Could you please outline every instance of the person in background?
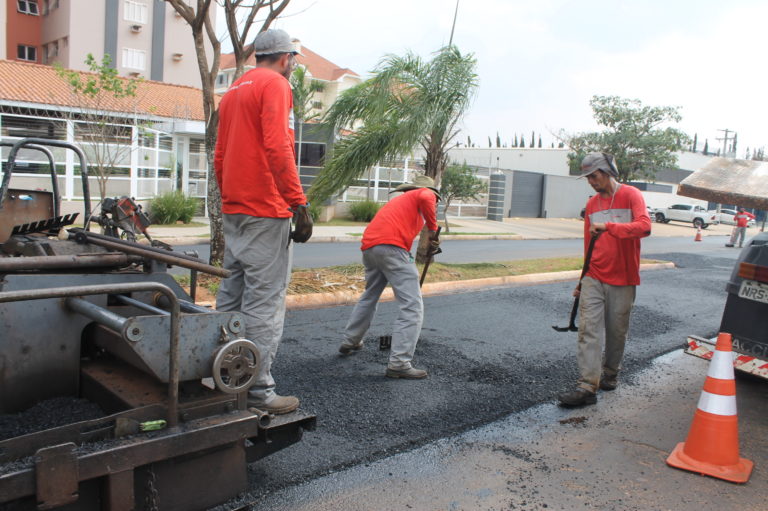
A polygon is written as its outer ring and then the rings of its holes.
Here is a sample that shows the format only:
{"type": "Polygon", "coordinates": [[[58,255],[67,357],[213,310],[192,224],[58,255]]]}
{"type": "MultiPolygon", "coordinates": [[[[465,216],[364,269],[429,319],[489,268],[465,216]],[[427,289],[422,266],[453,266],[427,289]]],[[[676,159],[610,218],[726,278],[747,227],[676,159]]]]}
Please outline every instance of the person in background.
{"type": "Polygon", "coordinates": [[[608,391],[616,388],[629,326],[630,315],[636,292],[636,286],[640,284],[639,272],[640,256],[640,239],[651,234],[651,223],[642,193],[636,188],[618,182],[619,173],[613,157],[605,153],[590,153],[582,160],[582,174],[597,193],[587,202],[584,221],[585,253],[592,237],[596,238],[588,271],[573,294],[580,297],[578,345],[577,359],[580,373],[576,388],[558,395],[560,403],[566,406],[580,406],[597,403],[597,388],[608,391]]]}
{"type": "Polygon", "coordinates": [[[435,252],[440,245],[437,235],[436,204],[440,197],[431,178],[419,175],[410,183],[401,184],[394,190],[406,192],[391,200],[379,210],[364,232],[362,240],[363,263],[365,268],[366,288],[359,301],[355,306],[345,329],[344,340],[338,351],[343,355],[350,355],[363,347],[363,337],[369,327],[376,310],[379,298],[387,284],[391,285],[400,309],[393,328],[390,357],[385,375],[390,378],[421,379],[427,377],[427,371],[412,367],[412,361],[423,322],[423,304],[419,281],[419,275],[410,252],[414,239],[421,231],[425,223],[431,234],[430,251],[435,252]]]}
{"type": "Polygon", "coordinates": [[[738,208],[738,212],[734,217],[736,224],[732,232],[730,240],[725,246],[728,247],[734,247],[737,237],[739,241],[739,248],[742,248],[749,221],[755,219],[755,215],[748,212],[743,208],[738,208]]]}

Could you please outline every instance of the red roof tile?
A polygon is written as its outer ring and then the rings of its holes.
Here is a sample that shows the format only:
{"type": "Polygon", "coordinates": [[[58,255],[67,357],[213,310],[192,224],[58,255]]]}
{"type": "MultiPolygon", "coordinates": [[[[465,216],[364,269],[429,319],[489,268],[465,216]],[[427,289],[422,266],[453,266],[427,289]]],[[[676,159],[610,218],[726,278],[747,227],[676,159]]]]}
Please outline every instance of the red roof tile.
{"type": "MultiPolygon", "coordinates": [[[[202,93],[201,89],[146,80],[138,82],[136,96],[118,99],[110,96],[98,102],[99,109],[118,112],[126,112],[163,117],[199,120],[204,120],[202,93]]],[[[54,68],[50,66],[6,60],[0,60],[0,100],[56,105],[79,108],[83,106],[77,97],[73,96],[67,83],[59,76],[54,68]]],[[[81,75],[94,75],[82,71],[81,75]]]]}
{"type": "MultiPolygon", "coordinates": [[[[333,81],[337,80],[346,74],[354,76],[360,76],[356,73],[348,68],[342,68],[314,52],[305,46],[302,46],[301,51],[304,55],[298,55],[297,58],[298,63],[305,66],[313,78],[328,81],[333,81]]],[[[235,67],[235,61],[234,54],[221,54],[220,67],[221,70],[231,69],[235,67]]],[[[255,66],[255,58],[252,54],[247,60],[245,65],[251,67],[255,66]]]]}

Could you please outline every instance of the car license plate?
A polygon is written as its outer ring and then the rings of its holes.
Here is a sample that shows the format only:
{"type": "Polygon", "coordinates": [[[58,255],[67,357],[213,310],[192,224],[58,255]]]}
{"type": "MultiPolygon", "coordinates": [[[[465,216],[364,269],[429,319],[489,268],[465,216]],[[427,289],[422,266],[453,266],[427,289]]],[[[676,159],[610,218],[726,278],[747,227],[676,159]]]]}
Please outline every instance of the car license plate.
{"type": "Polygon", "coordinates": [[[740,287],[739,293],[739,297],[751,300],[768,304],[768,284],[751,280],[743,280],[740,287]]]}

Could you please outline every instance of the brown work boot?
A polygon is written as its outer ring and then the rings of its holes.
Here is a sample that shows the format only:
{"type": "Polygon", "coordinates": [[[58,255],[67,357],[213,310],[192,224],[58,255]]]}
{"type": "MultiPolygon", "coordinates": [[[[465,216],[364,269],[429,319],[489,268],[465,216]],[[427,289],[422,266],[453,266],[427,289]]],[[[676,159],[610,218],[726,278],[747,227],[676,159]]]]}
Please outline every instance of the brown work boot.
{"type": "Polygon", "coordinates": [[[248,399],[248,407],[255,408],[269,414],[277,415],[286,414],[292,412],[298,408],[300,402],[298,398],[294,396],[282,396],[276,395],[272,400],[267,403],[253,399],[248,399]]]}
{"type": "Polygon", "coordinates": [[[603,375],[600,380],[599,387],[601,390],[608,391],[612,391],[616,389],[618,383],[616,376],[609,376],[603,375]]]}
{"type": "Polygon", "coordinates": [[[426,378],[428,374],[427,371],[411,367],[403,369],[394,369],[387,367],[385,375],[390,378],[411,379],[422,379],[426,378]]]}
{"type": "Polygon", "coordinates": [[[561,405],[571,407],[577,407],[592,404],[596,404],[597,400],[597,397],[595,393],[580,387],[579,387],[569,392],[563,393],[558,396],[561,405]]]}

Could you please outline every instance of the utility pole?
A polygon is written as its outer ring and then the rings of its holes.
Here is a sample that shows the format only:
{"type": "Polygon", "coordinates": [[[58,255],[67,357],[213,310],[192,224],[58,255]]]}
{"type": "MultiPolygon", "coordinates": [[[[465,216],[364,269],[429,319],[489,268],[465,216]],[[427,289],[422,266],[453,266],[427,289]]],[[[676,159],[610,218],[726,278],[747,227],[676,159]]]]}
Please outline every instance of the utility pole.
{"type": "Polygon", "coordinates": [[[452,44],[453,37],[456,23],[457,16],[459,3],[459,0],[457,0],[455,9],[454,18],[452,26],[452,28],[449,40],[449,46],[453,45],[452,44]]]}
{"type": "Polygon", "coordinates": [[[723,140],[723,153],[721,154],[726,158],[728,150],[727,149],[729,141],[734,140],[735,136],[735,132],[728,129],[718,129],[717,131],[725,132],[723,138],[716,138],[716,140],[723,140]],[[729,133],[734,134],[731,136],[729,136],[729,133]]]}

